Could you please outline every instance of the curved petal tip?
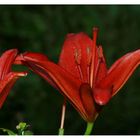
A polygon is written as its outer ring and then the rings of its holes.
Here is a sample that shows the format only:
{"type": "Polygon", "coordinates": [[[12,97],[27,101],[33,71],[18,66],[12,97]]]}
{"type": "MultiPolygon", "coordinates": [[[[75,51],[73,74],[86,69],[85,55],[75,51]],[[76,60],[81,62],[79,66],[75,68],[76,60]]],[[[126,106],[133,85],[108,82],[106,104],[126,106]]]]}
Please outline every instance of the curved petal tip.
{"type": "Polygon", "coordinates": [[[94,93],[94,99],[97,104],[102,105],[106,105],[108,103],[112,96],[111,91],[110,89],[107,89],[95,88],[94,93]]]}

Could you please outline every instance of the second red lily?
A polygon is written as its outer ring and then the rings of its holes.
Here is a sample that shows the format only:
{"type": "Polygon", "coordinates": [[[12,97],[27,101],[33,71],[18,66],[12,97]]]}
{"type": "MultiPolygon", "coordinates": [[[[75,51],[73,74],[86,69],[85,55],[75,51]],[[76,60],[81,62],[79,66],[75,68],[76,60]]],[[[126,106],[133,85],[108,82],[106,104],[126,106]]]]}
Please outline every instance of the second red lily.
{"type": "Polygon", "coordinates": [[[14,85],[14,84],[17,80],[19,78],[23,76],[26,76],[27,74],[27,72],[13,72],[12,69],[12,65],[13,65],[18,53],[17,49],[12,49],[10,50],[6,50],[8,51],[4,52],[0,58],[0,108],[1,108],[9,93],[11,89],[14,85]]]}

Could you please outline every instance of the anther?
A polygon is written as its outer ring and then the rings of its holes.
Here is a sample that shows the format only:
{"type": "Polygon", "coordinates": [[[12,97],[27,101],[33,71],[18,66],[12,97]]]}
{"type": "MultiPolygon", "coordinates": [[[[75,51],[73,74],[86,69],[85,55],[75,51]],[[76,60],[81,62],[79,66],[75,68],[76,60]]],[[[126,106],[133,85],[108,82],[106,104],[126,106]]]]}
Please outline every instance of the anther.
{"type": "Polygon", "coordinates": [[[91,48],[89,46],[86,48],[87,56],[87,65],[90,66],[91,62],[91,55],[92,57],[91,52],[91,48]]]}
{"type": "Polygon", "coordinates": [[[98,56],[99,58],[103,58],[103,52],[102,47],[103,46],[99,45],[98,50],[98,56]]]}
{"type": "Polygon", "coordinates": [[[76,48],[74,53],[75,59],[76,64],[80,65],[81,57],[81,50],[77,48],[76,48]]]}
{"type": "Polygon", "coordinates": [[[80,66],[81,62],[81,49],[76,48],[74,54],[75,60],[75,64],[76,62],[77,66],[81,80],[83,80],[83,76],[82,71],[80,66]]]}
{"type": "Polygon", "coordinates": [[[87,80],[89,84],[90,80],[89,82],[90,78],[90,76],[89,78],[90,74],[90,68],[92,56],[91,51],[91,47],[89,45],[86,49],[87,55],[87,77],[88,79],[87,80]]]}

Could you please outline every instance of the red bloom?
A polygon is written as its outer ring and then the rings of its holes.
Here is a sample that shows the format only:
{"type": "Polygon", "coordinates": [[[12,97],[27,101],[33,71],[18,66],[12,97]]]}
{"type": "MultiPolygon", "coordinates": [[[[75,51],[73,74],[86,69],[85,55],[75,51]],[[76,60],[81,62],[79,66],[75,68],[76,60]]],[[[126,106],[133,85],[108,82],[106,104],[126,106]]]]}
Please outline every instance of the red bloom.
{"type": "Polygon", "coordinates": [[[17,55],[17,51],[16,49],[13,49],[9,50],[3,53],[1,57],[0,58],[0,108],[1,108],[8,94],[16,81],[19,77],[27,75],[27,73],[25,72],[12,72],[11,69],[12,65],[14,62],[17,55]]]}
{"type": "Polygon", "coordinates": [[[28,66],[28,67],[48,81],[51,85],[58,89],[72,104],[86,121],[94,121],[102,107],[104,105],[111,99],[125,83],[128,79],[137,66],[139,65],[140,61],[140,50],[129,53],[117,60],[109,70],[107,69],[104,56],[103,51],[101,46],[96,45],[97,35],[98,30],[94,27],[93,34],[93,41],[87,35],[83,33],[73,34],[69,34],[65,40],[58,64],[52,62],[43,54],[27,52],[19,56],[16,60],[17,63],[23,63],[28,66]]]}

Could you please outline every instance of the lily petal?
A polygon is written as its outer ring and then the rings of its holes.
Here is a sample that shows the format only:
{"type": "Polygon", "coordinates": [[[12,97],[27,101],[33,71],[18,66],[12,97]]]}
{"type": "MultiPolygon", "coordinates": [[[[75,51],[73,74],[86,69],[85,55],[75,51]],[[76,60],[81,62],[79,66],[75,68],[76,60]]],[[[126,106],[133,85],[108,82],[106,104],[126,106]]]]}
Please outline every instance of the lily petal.
{"type": "MultiPolygon", "coordinates": [[[[140,63],[140,50],[136,50],[136,51],[129,53],[125,55],[116,61],[109,70],[106,77],[102,80],[100,82],[98,85],[98,88],[108,90],[110,90],[112,87],[111,96],[114,96],[121,88],[126,82],[140,63]]],[[[101,98],[97,100],[98,104],[100,102],[102,102],[101,97],[99,97],[101,98]]],[[[102,96],[102,94],[99,95],[102,96]]]]}
{"type": "Polygon", "coordinates": [[[0,79],[3,79],[7,73],[9,73],[11,70],[11,66],[13,63],[18,52],[17,49],[13,49],[9,50],[3,53],[1,57],[0,58],[0,79]]]}
{"type": "Polygon", "coordinates": [[[85,83],[83,83],[80,87],[80,94],[81,100],[88,115],[89,116],[90,116],[92,122],[94,120],[95,116],[95,112],[96,108],[95,110],[95,105],[92,94],[92,90],[89,84],[85,83]]]}
{"type": "Polygon", "coordinates": [[[112,88],[107,88],[95,87],[93,91],[93,95],[95,102],[99,105],[104,105],[108,103],[112,96],[112,88]]]}
{"type": "Polygon", "coordinates": [[[9,93],[14,84],[19,77],[25,76],[28,74],[25,72],[11,72],[5,76],[3,80],[0,80],[0,108],[1,108],[9,93]]]}
{"type": "Polygon", "coordinates": [[[40,61],[47,61],[48,59],[48,57],[44,55],[43,55],[40,53],[24,52],[26,53],[20,54],[17,56],[16,57],[14,61],[14,64],[23,64],[24,60],[23,56],[26,55],[26,56],[30,55],[30,60],[31,58],[34,59],[35,58],[40,61]]]}
{"type": "Polygon", "coordinates": [[[105,78],[107,74],[107,69],[105,59],[103,53],[102,47],[100,46],[96,49],[98,49],[98,58],[95,71],[95,85],[92,86],[94,86],[93,91],[93,96],[95,100],[95,102],[99,104],[100,105],[105,105],[110,99],[112,95],[111,94],[111,89],[109,89],[97,87],[98,85],[101,81],[101,80],[105,78]]]}
{"type": "Polygon", "coordinates": [[[74,76],[81,79],[85,82],[89,81],[88,80],[88,68],[90,64],[92,52],[92,41],[86,34],[82,33],[77,33],[79,34],[69,34],[66,39],[64,43],[62,51],[60,57],[59,61],[59,65],[62,67],[74,76]]]}
{"type": "Polygon", "coordinates": [[[22,64],[27,66],[33,71],[37,73],[49,82],[52,86],[58,90],[60,90],[58,86],[54,83],[47,73],[45,72],[41,69],[39,69],[39,67],[34,66],[36,65],[32,66],[35,68],[33,70],[31,65],[33,64],[30,64],[30,66],[27,62],[26,64],[23,56],[29,57],[31,59],[29,60],[36,61],[43,61],[41,62],[45,61],[49,61],[48,60],[47,56],[43,55],[40,53],[25,52],[25,53],[18,55],[15,60],[14,64],[22,64]]]}

